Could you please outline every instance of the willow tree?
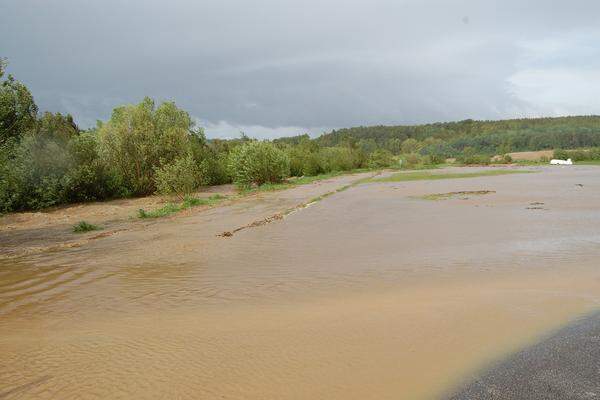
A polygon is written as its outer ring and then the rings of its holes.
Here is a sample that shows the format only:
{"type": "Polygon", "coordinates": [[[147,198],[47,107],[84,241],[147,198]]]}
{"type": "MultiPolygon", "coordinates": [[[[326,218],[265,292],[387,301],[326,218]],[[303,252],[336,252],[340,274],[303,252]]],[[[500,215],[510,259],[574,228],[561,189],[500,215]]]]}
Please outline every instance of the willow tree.
{"type": "Polygon", "coordinates": [[[154,177],[156,169],[165,164],[169,164],[191,152],[191,142],[190,138],[193,131],[193,122],[188,113],[180,109],[172,102],[165,102],[157,107],[152,99],[146,97],[142,102],[136,105],[127,105],[116,108],[108,122],[100,125],[99,130],[100,151],[103,158],[121,177],[132,194],[139,195],[153,193],[156,189],[154,177]]]}

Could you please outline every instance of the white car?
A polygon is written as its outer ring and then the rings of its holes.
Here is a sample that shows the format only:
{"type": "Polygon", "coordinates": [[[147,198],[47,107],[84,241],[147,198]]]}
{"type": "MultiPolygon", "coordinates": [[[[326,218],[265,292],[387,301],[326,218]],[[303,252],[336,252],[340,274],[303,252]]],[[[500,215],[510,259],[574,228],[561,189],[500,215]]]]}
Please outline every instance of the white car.
{"type": "Polygon", "coordinates": [[[556,159],[552,159],[550,162],[551,165],[573,165],[573,163],[571,159],[570,158],[565,161],[566,160],[556,159]]]}

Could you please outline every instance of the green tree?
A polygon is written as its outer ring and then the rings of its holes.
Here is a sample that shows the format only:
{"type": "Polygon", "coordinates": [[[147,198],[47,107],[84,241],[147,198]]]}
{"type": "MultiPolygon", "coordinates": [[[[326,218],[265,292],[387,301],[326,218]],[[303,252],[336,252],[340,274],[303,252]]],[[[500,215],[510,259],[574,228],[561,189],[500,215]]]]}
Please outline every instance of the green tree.
{"type": "MultiPolygon", "coordinates": [[[[31,94],[25,85],[14,79],[13,75],[8,75],[6,79],[0,82],[0,144],[3,144],[12,138],[19,139],[28,131],[34,127],[36,120],[38,109],[31,94]]],[[[5,75],[5,68],[7,64],[5,60],[0,59],[0,80],[5,75]]]]}
{"type": "Polygon", "coordinates": [[[152,99],[146,98],[137,105],[127,105],[119,107],[114,110],[110,120],[99,128],[99,135],[100,151],[106,162],[113,167],[122,178],[126,186],[132,194],[141,195],[153,193],[156,189],[154,177],[156,169],[164,164],[169,164],[179,158],[187,155],[190,150],[190,136],[194,125],[188,113],[178,108],[171,102],[166,102],[157,107],[152,99]]]}
{"type": "Polygon", "coordinates": [[[407,154],[413,153],[417,153],[420,148],[420,143],[416,139],[410,138],[402,142],[401,149],[402,153],[407,154]]]}
{"type": "Polygon", "coordinates": [[[64,115],[57,113],[44,112],[42,116],[37,120],[31,132],[33,134],[55,139],[65,142],[79,134],[79,129],[75,123],[72,116],[70,114],[64,115]]]}

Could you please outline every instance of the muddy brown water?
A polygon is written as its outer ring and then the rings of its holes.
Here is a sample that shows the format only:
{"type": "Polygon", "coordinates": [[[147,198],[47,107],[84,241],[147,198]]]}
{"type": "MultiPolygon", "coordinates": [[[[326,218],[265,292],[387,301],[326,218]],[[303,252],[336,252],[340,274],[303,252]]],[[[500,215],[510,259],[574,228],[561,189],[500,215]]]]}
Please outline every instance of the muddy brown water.
{"type": "MultiPolygon", "coordinates": [[[[538,173],[433,181],[375,183],[357,185],[268,224],[243,230],[226,239],[216,235],[264,218],[344,186],[358,178],[350,175],[285,191],[259,195],[221,207],[159,220],[78,245],[0,261],[0,399],[104,398],[277,399],[423,399],[436,398],[475,374],[479,369],[598,307],[600,296],[600,168],[579,166],[568,168],[538,168],[538,173]],[[485,196],[432,201],[417,198],[428,194],[483,190],[496,191],[485,196]]],[[[57,242],[56,229],[31,232],[37,241],[57,242]]]]}

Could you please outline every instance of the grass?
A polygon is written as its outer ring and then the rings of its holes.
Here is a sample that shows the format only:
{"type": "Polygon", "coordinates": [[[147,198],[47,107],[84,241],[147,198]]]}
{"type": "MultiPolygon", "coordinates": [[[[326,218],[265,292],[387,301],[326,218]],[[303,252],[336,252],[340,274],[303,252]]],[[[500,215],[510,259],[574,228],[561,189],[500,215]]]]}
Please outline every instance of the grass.
{"type": "Polygon", "coordinates": [[[467,199],[471,196],[477,196],[490,194],[495,193],[495,191],[485,190],[478,191],[466,191],[443,193],[438,193],[421,196],[416,197],[425,200],[437,201],[450,199],[457,198],[463,199],[467,199]]]}
{"type": "Polygon", "coordinates": [[[600,160],[588,160],[584,161],[579,161],[573,163],[576,165],[600,165],[600,160]]]}
{"type": "Polygon", "coordinates": [[[147,211],[143,209],[138,209],[138,217],[143,219],[152,218],[157,218],[167,216],[176,213],[185,209],[189,209],[197,206],[201,206],[205,205],[210,206],[217,204],[228,197],[219,194],[215,194],[207,198],[186,197],[181,203],[167,203],[162,207],[151,211],[147,211]]]}
{"type": "Polygon", "coordinates": [[[74,233],[83,233],[91,231],[93,231],[101,229],[99,226],[89,223],[86,221],[81,221],[74,225],[72,229],[74,233]]]}
{"type": "Polygon", "coordinates": [[[434,173],[427,171],[421,171],[402,173],[397,173],[387,177],[379,178],[369,178],[362,181],[361,183],[381,182],[399,182],[425,180],[436,180],[479,177],[486,176],[493,176],[524,173],[530,173],[534,171],[510,170],[486,170],[482,171],[461,173],[434,173]]]}
{"type": "Polygon", "coordinates": [[[355,169],[348,171],[339,171],[311,176],[304,176],[295,178],[291,178],[283,182],[277,183],[266,183],[254,188],[247,188],[242,190],[240,194],[246,194],[255,192],[284,190],[298,186],[313,183],[317,181],[328,179],[343,175],[372,171],[371,169],[355,169]]]}

